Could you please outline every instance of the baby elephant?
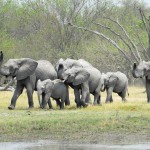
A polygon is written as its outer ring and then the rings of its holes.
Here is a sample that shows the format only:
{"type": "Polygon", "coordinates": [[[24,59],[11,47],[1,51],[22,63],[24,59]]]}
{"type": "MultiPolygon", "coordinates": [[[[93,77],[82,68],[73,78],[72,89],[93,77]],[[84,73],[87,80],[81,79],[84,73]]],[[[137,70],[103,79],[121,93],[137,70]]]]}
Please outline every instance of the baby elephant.
{"type": "Polygon", "coordinates": [[[68,94],[67,89],[68,91],[67,87],[68,88],[64,83],[64,82],[58,79],[53,80],[53,81],[49,79],[47,79],[43,81],[39,80],[38,79],[37,86],[37,90],[39,103],[41,107],[41,108],[46,109],[47,102],[48,104],[50,109],[52,109],[52,106],[50,98],[51,97],[56,100],[57,104],[59,105],[60,109],[63,109],[64,108],[64,104],[67,99],[68,94]],[[42,94],[42,101],[41,103],[40,97],[42,94]],[[60,100],[61,98],[61,102],[60,100]]]}
{"type": "Polygon", "coordinates": [[[101,80],[101,90],[102,92],[105,91],[105,88],[107,92],[106,103],[111,102],[113,102],[112,96],[112,92],[114,92],[118,94],[122,99],[122,101],[126,101],[125,97],[126,95],[128,84],[128,79],[125,74],[124,74],[119,71],[115,72],[107,72],[106,74],[102,73],[101,80]]]}

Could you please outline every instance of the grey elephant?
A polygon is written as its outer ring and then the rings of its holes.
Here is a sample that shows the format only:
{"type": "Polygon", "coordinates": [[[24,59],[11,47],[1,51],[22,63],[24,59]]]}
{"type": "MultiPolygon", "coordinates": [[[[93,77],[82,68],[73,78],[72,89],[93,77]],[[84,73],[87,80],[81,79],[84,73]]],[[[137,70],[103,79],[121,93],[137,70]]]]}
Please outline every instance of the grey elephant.
{"type": "Polygon", "coordinates": [[[69,58],[65,60],[61,59],[58,62],[56,66],[57,74],[58,74],[58,78],[63,80],[74,89],[75,99],[75,101],[77,105],[77,107],[82,107],[80,106],[87,107],[87,103],[88,103],[90,98],[90,94],[91,92],[94,96],[94,104],[100,103],[100,82],[101,74],[99,70],[94,67],[89,63],[86,61],[82,59],[77,60],[71,59],[69,59],[69,58]],[[80,88],[81,90],[81,99],[80,96],[80,88]]]}
{"type": "Polygon", "coordinates": [[[68,88],[64,83],[64,82],[59,79],[56,79],[52,81],[53,80],[47,79],[42,81],[39,79],[37,83],[37,90],[39,101],[40,104],[43,109],[46,109],[47,102],[48,104],[50,109],[52,109],[52,105],[50,100],[50,96],[51,97],[56,100],[58,105],[59,105],[60,109],[64,109],[64,103],[66,102],[67,98],[67,92],[68,88]],[[42,94],[42,104],[40,98],[40,97],[42,94]]]}
{"type": "Polygon", "coordinates": [[[113,102],[112,93],[113,92],[117,93],[122,99],[122,101],[126,101],[126,94],[128,90],[128,79],[125,74],[119,71],[115,72],[107,72],[106,74],[102,73],[101,80],[101,90],[102,92],[106,90],[107,92],[106,103],[111,102],[113,102]]]}
{"type": "MultiPolygon", "coordinates": [[[[51,79],[53,80],[57,78],[57,74],[54,68],[50,62],[46,60],[42,60],[36,61],[32,59],[28,58],[22,58],[20,59],[9,59],[5,64],[1,65],[0,71],[0,75],[1,74],[5,76],[12,76],[13,78],[16,77],[17,83],[16,88],[12,97],[10,106],[7,108],[11,109],[15,109],[17,99],[21,94],[24,88],[26,88],[28,100],[29,108],[30,108],[34,107],[33,98],[33,93],[35,89],[36,91],[36,84],[38,79],[43,80],[47,79],[51,79]]],[[[0,59],[1,64],[3,60],[3,55],[1,52],[0,59]]]]}
{"type": "Polygon", "coordinates": [[[146,62],[145,61],[141,61],[138,65],[135,63],[134,63],[132,71],[132,74],[134,78],[145,78],[146,82],[146,88],[147,98],[147,102],[150,103],[150,61],[146,62]]]}

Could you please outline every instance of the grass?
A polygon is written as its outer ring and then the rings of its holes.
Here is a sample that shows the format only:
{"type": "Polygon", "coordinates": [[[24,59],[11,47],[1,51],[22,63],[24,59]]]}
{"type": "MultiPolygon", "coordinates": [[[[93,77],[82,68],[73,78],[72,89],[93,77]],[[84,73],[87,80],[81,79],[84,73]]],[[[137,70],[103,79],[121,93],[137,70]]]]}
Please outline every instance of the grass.
{"type": "Polygon", "coordinates": [[[106,94],[102,92],[102,106],[93,106],[91,105],[86,108],[77,109],[74,102],[74,98],[73,91],[70,89],[71,106],[65,108],[65,110],[60,110],[56,106],[55,101],[53,101],[54,110],[49,110],[45,111],[40,109],[38,103],[36,92],[34,96],[35,109],[29,110],[26,108],[28,107],[26,93],[24,92],[19,98],[15,110],[8,110],[7,107],[9,106],[11,97],[12,97],[13,93],[9,92],[0,92],[0,141],[10,141],[20,139],[24,140],[25,139],[50,138],[64,140],[79,140],[86,136],[86,140],[91,140],[99,136],[96,136],[105,133],[113,133],[117,134],[124,133],[137,133],[141,134],[150,133],[150,128],[149,124],[150,120],[150,104],[147,104],[146,99],[146,93],[144,93],[145,89],[142,87],[129,87],[130,97],[127,96],[128,103],[123,103],[118,95],[114,93],[113,96],[114,102],[111,104],[105,104],[105,100],[106,94]]]}

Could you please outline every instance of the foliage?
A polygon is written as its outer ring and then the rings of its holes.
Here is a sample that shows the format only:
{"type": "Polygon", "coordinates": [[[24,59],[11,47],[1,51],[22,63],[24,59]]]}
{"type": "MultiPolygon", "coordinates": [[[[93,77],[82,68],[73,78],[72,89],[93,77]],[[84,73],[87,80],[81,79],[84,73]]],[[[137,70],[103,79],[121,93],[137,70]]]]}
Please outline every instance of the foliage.
{"type": "Polygon", "coordinates": [[[138,8],[142,8],[147,16],[150,10],[142,3],[136,0],[132,1],[126,0],[121,1],[119,5],[116,4],[109,0],[101,0],[103,1],[95,0],[47,0],[30,0],[26,1],[6,0],[0,0],[0,48],[4,53],[5,58],[4,61],[6,61],[10,58],[30,57],[36,60],[41,59],[49,59],[54,65],[60,57],[66,58],[68,57],[76,59],[83,58],[90,62],[103,72],[110,71],[115,71],[119,68],[125,73],[129,71],[131,65],[122,54],[121,55],[114,46],[104,39],[87,32],[70,27],[67,23],[71,22],[77,25],[96,30],[103,33],[115,41],[124,51],[128,51],[127,46],[116,36],[104,28],[95,25],[95,22],[102,23],[107,26],[109,26],[125,38],[125,37],[119,28],[113,23],[103,17],[108,17],[116,20],[118,19],[120,23],[128,33],[136,45],[141,54],[142,59],[148,60],[143,49],[148,47],[148,37],[139,13],[138,8]]]}

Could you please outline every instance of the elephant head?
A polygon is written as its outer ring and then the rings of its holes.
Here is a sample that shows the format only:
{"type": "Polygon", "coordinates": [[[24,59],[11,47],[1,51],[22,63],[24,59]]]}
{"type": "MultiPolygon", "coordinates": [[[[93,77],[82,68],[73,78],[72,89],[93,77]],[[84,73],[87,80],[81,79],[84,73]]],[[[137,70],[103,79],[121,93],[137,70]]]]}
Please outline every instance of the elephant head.
{"type": "Polygon", "coordinates": [[[23,58],[21,59],[9,59],[6,63],[1,66],[0,73],[1,74],[5,76],[9,76],[16,77],[17,80],[21,80],[26,78],[34,73],[36,68],[38,64],[37,62],[29,58],[23,58]]]}
{"type": "Polygon", "coordinates": [[[41,105],[41,101],[40,97],[42,94],[43,93],[47,94],[49,96],[48,99],[52,94],[52,92],[54,88],[54,82],[52,80],[48,79],[47,79],[43,81],[41,81],[40,78],[37,82],[37,91],[39,103],[40,106],[43,106],[41,105]]]}
{"type": "Polygon", "coordinates": [[[66,70],[62,73],[62,77],[67,83],[71,83],[76,86],[77,85],[83,84],[82,83],[87,81],[89,79],[90,75],[87,71],[87,70],[81,67],[73,67],[71,68],[70,68],[66,70]]]}
{"type": "Polygon", "coordinates": [[[133,66],[132,74],[134,78],[138,78],[147,77],[149,80],[150,78],[150,62],[148,62],[142,61],[142,63],[141,61],[137,67],[137,65],[135,62],[133,66]]]}
{"type": "Polygon", "coordinates": [[[47,79],[43,81],[41,81],[40,78],[37,82],[37,91],[39,95],[40,93],[40,96],[43,92],[46,93],[52,93],[52,91],[54,87],[54,82],[52,80],[48,79],[47,79]]]}
{"type": "Polygon", "coordinates": [[[102,73],[101,77],[100,81],[101,80],[100,84],[101,82],[101,90],[102,92],[105,91],[106,85],[108,85],[109,78],[108,77],[106,74],[102,73]]]}
{"type": "Polygon", "coordinates": [[[117,82],[118,78],[116,75],[109,73],[106,74],[102,73],[101,80],[101,90],[102,92],[106,90],[104,89],[115,86],[116,82],[117,82]]]}

